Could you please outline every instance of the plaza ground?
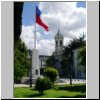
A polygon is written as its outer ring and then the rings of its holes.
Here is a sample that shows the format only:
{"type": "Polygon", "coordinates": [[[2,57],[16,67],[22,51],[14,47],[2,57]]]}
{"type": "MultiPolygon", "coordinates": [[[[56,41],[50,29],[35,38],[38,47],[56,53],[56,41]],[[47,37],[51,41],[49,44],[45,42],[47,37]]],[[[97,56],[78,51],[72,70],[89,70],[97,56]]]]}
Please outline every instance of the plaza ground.
{"type": "MultiPolygon", "coordinates": [[[[70,84],[70,80],[69,79],[65,79],[61,78],[61,79],[57,81],[58,82],[54,84],[56,85],[63,85],[70,84]]],[[[84,79],[72,79],[72,84],[85,84],[86,82],[86,80],[84,79]]],[[[14,84],[14,87],[29,87],[29,84],[14,84]]],[[[34,86],[36,84],[31,85],[34,86]]]]}
{"type": "Polygon", "coordinates": [[[80,83],[82,84],[72,84],[74,85],[64,84],[54,85],[51,89],[44,91],[44,94],[42,95],[38,94],[40,93],[34,89],[34,85],[32,88],[28,87],[14,87],[14,98],[86,98],[86,84],[84,83],[80,83]]]}

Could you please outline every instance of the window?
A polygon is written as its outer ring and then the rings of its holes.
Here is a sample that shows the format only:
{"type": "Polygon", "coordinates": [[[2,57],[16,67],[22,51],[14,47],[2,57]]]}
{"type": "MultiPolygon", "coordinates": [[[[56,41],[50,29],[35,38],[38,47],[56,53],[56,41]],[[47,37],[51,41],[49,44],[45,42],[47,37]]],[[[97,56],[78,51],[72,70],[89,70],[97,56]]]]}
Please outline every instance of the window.
{"type": "Polygon", "coordinates": [[[60,46],[62,46],[62,40],[60,40],[60,46]]]}
{"type": "Polygon", "coordinates": [[[38,75],[38,70],[36,70],[36,75],[38,75]]]}
{"type": "Polygon", "coordinates": [[[58,46],[58,41],[56,41],[56,46],[58,46]]]}

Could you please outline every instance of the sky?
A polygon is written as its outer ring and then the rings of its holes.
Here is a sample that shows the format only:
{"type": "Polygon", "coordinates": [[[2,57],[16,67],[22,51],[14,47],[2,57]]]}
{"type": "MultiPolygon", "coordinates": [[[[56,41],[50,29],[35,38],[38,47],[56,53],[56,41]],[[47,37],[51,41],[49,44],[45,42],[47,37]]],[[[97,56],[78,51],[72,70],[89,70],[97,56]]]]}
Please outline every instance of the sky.
{"type": "Polygon", "coordinates": [[[74,37],[78,37],[84,34],[86,34],[86,2],[24,2],[24,6],[22,16],[22,30],[21,37],[22,41],[24,41],[28,49],[34,49],[34,34],[36,31],[36,36],[37,40],[36,43],[36,47],[39,51],[39,54],[42,55],[52,55],[52,54],[55,50],[55,41],[54,39],[56,34],[57,34],[59,28],[61,34],[63,34],[64,38],[64,45],[67,45],[70,40],[74,37]],[[42,15],[41,17],[44,23],[46,23],[49,27],[49,31],[45,31],[42,27],[37,24],[36,24],[35,20],[36,6],[38,6],[42,13],[42,15]],[[36,30],[35,28],[36,26],[36,30]]]}

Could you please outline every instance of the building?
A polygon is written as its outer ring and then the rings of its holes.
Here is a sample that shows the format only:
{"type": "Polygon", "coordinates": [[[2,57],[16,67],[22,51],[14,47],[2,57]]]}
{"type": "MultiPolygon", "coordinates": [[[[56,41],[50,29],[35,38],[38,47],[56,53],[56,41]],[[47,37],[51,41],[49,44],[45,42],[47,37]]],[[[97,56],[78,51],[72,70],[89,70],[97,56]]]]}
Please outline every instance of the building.
{"type": "MultiPolygon", "coordinates": [[[[52,55],[54,56],[55,60],[56,60],[55,65],[59,71],[60,74],[63,74],[63,72],[61,68],[61,62],[63,57],[62,56],[62,50],[64,49],[63,44],[63,40],[64,40],[63,36],[60,32],[59,29],[55,37],[55,51],[52,55]]],[[[40,74],[42,74],[42,69],[46,67],[46,60],[51,56],[41,55],[39,56],[40,68],[40,74]]]]}
{"type": "Polygon", "coordinates": [[[40,75],[44,74],[43,73],[43,69],[46,67],[46,63],[47,59],[51,56],[43,55],[39,55],[39,61],[40,71],[40,75]]]}
{"type": "Polygon", "coordinates": [[[64,41],[63,35],[61,34],[59,30],[58,30],[57,34],[55,36],[55,52],[53,54],[54,57],[56,62],[55,61],[55,66],[56,66],[59,72],[59,75],[62,76],[63,72],[61,66],[62,68],[61,62],[63,58],[62,53],[62,52],[64,49],[63,41],[64,41]]]}
{"type": "Polygon", "coordinates": [[[63,39],[64,39],[62,34],[61,34],[59,30],[58,31],[58,32],[55,37],[55,52],[53,54],[56,60],[61,61],[62,59],[62,55],[61,57],[62,53],[62,52],[64,48],[63,43],[63,39]]]}
{"type": "MultiPolygon", "coordinates": [[[[55,50],[52,55],[53,55],[53,56],[55,59],[55,66],[58,70],[59,71],[59,75],[60,77],[64,76],[64,73],[62,67],[61,69],[62,66],[61,61],[64,59],[62,55],[64,49],[64,45],[63,44],[64,38],[62,34],[61,34],[59,30],[58,30],[57,34],[55,36],[55,50]]],[[[73,74],[72,75],[73,78],[85,78],[86,76],[81,67],[78,67],[78,59],[79,61],[78,57],[77,53],[78,55],[78,50],[79,49],[73,51],[73,59],[72,57],[73,61],[72,68],[71,69],[73,74]]],[[[39,60],[40,70],[40,74],[44,73],[43,72],[43,68],[47,67],[46,66],[46,61],[50,56],[43,55],[39,55],[39,60]]]]}
{"type": "Polygon", "coordinates": [[[86,78],[86,75],[84,71],[83,66],[79,66],[79,62],[78,53],[80,49],[75,49],[77,50],[74,50],[73,54],[74,52],[73,56],[74,55],[73,60],[73,64],[75,71],[74,69],[75,77],[76,78],[86,78]]]}

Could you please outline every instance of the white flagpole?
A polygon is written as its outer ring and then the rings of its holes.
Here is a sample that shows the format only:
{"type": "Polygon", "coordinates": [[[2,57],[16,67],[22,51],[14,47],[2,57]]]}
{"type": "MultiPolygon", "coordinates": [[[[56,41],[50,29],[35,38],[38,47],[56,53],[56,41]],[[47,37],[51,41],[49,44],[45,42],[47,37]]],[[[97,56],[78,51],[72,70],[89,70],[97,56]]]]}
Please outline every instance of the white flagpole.
{"type": "Polygon", "coordinates": [[[34,38],[34,48],[33,52],[34,50],[33,55],[33,66],[34,70],[33,68],[34,72],[34,76],[36,72],[35,73],[36,61],[36,54],[35,56],[36,50],[36,8],[35,10],[35,25],[34,38]]]}
{"type": "Polygon", "coordinates": [[[35,27],[34,38],[34,49],[36,49],[36,8],[35,10],[35,27]]]}

